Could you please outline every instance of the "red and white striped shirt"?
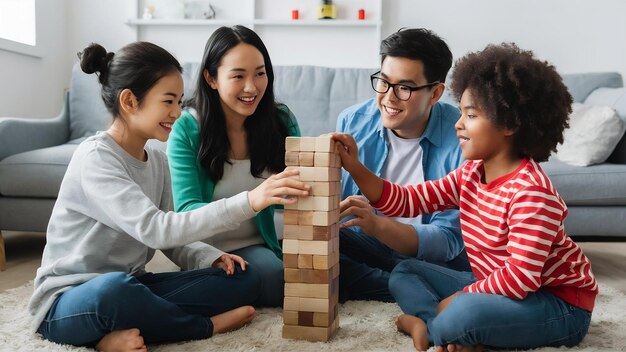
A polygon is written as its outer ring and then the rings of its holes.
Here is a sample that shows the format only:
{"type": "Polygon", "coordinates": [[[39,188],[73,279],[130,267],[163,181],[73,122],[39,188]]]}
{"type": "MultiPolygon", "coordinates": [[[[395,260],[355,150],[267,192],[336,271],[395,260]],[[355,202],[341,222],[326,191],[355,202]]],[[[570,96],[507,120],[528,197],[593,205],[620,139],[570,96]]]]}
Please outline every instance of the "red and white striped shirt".
{"type": "Polygon", "coordinates": [[[464,292],[499,294],[518,300],[525,298],[528,293],[543,289],[554,294],[570,304],[592,312],[598,288],[589,260],[565,232],[563,222],[567,214],[567,207],[547,176],[534,160],[524,160],[518,169],[487,184],[481,184],[483,161],[469,161],[443,178],[418,185],[404,187],[385,181],[381,200],[372,205],[388,216],[413,217],[421,213],[430,213],[451,208],[459,208],[463,239],[476,282],[464,288],[464,292]]]}

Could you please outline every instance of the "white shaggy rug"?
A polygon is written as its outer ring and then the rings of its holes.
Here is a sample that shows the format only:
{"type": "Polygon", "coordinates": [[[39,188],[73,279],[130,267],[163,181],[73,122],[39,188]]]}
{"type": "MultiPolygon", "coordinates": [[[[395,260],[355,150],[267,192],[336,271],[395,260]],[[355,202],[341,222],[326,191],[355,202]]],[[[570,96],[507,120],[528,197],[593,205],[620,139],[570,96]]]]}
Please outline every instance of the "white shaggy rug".
{"type": "MultiPolygon", "coordinates": [[[[340,331],[329,343],[315,343],[282,339],[281,335],[282,323],[281,310],[276,308],[258,310],[257,318],[249,325],[237,331],[215,336],[209,339],[182,343],[154,346],[149,346],[149,351],[299,351],[412,351],[412,343],[409,337],[396,331],[393,319],[402,312],[395,304],[372,302],[348,302],[340,307],[340,331]]],[[[32,282],[23,286],[0,293],[0,351],[90,351],[89,349],[54,344],[43,340],[41,336],[30,333],[30,317],[25,307],[32,290],[32,282]]],[[[589,333],[579,347],[573,349],[559,348],[544,348],[533,351],[626,351],[626,295],[610,287],[600,285],[601,293],[597,301],[589,333]]]]}

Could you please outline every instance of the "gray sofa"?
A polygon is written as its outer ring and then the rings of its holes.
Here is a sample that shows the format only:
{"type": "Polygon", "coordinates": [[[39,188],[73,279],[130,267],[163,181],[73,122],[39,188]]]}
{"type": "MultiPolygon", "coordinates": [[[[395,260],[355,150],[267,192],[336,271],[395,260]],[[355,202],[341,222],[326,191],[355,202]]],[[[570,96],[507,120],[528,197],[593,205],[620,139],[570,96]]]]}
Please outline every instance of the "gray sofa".
{"type": "MultiPolygon", "coordinates": [[[[66,95],[63,111],[54,119],[0,118],[0,243],[2,230],[44,232],[67,165],[78,143],[96,131],[106,129],[111,120],[101,102],[96,75],[84,75],[76,65],[72,72],[70,88],[66,95]]],[[[603,236],[626,237],[626,142],[624,137],[606,163],[587,167],[571,166],[554,160],[543,165],[570,208],[570,216],[566,219],[567,232],[574,236],[603,236]]],[[[334,130],[337,116],[344,108],[374,96],[368,77],[375,69],[330,68],[306,66],[277,66],[275,70],[275,91],[277,99],[290,107],[298,119],[303,135],[314,136],[334,130]]],[[[616,97],[613,91],[623,86],[622,77],[617,73],[588,73],[563,76],[576,102],[584,102],[592,92],[604,89],[607,93],[605,105],[613,105],[616,97]]],[[[198,65],[188,62],[184,66],[185,96],[190,96],[198,65]]],[[[596,103],[602,103],[602,94],[594,94],[596,103]]],[[[620,114],[626,122],[626,108],[620,114]]],[[[447,95],[442,99],[452,101],[447,95]]]]}

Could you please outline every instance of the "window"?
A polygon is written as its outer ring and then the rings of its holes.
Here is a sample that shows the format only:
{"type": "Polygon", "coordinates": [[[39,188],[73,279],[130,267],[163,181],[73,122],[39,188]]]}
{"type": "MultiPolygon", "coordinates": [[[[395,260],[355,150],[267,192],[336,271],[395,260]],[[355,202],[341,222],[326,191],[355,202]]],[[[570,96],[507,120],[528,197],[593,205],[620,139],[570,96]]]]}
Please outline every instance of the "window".
{"type": "Polygon", "coordinates": [[[36,0],[0,0],[0,49],[12,51],[28,55],[38,56],[36,29],[36,0]]]}

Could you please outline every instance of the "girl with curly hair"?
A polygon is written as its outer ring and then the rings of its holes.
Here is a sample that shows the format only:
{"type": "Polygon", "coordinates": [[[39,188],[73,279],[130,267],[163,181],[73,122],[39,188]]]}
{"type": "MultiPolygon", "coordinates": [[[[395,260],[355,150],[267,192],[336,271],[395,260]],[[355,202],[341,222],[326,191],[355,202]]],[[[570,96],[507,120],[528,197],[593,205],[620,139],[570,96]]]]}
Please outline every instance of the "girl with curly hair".
{"type": "Polygon", "coordinates": [[[473,272],[461,272],[413,259],[402,262],[392,271],[389,287],[404,313],[396,321],[399,330],[411,335],[416,350],[424,351],[433,343],[438,351],[481,351],[483,346],[524,349],[546,346],[576,346],[587,333],[598,288],[589,260],[565,232],[564,223],[568,208],[538,163],[545,160],[563,139],[563,130],[567,127],[572,99],[554,67],[533,57],[532,52],[521,50],[513,44],[491,45],[479,52],[469,54],[458,61],[452,79],[452,90],[460,100],[461,116],[455,126],[463,155],[468,161],[444,178],[414,186],[402,187],[376,177],[358,161],[356,144],[351,136],[337,134],[333,137],[344,145],[340,150],[343,166],[352,176],[372,205],[388,216],[410,217],[452,208],[460,209],[462,234],[473,272]]]}

